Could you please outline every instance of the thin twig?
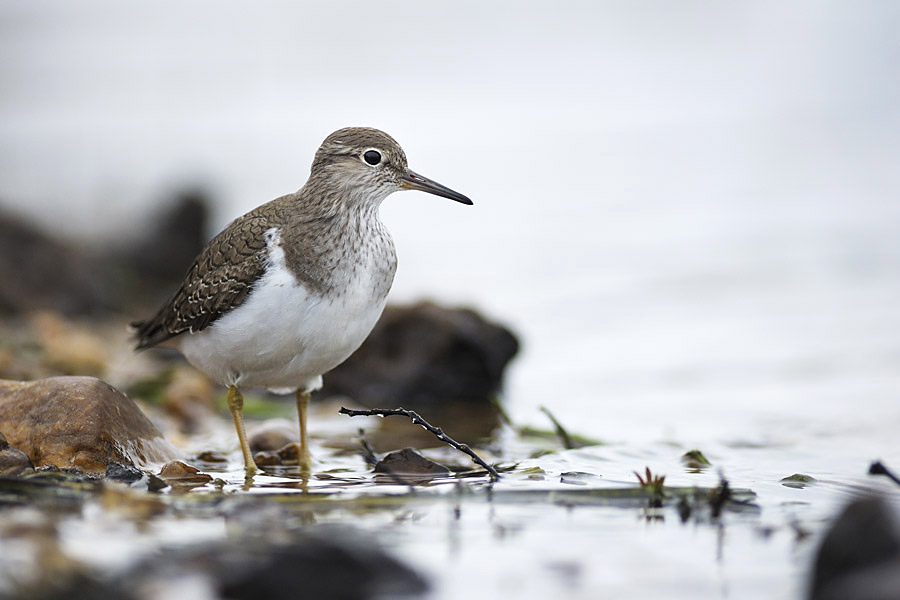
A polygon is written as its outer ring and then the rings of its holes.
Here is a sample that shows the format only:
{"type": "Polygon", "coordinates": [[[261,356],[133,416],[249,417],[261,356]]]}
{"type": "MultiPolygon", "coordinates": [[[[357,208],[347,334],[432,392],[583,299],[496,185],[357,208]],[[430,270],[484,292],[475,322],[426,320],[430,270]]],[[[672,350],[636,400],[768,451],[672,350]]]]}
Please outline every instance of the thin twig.
{"type": "Polygon", "coordinates": [[[876,461],[871,464],[869,470],[869,474],[878,475],[882,475],[886,476],[893,481],[899,485],[900,485],[900,477],[899,477],[891,471],[882,463],[880,461],[876,461]]]}
{"type": "Polygon", "coordinates": [[[408,417],[415,424],[420,425],[439,439],[454,448],[466,454],[476,463],[487,470],[491,477],[495,481],[501,477],[498,472],[479,457],[468,445],[457,442],[445,434],[441,428],[432,426],[416,412],[407,410],[402,408],[388,409],[354,410],[341,407],[338,413],[350,416],[392,416],[396,415],[408,417]]]}

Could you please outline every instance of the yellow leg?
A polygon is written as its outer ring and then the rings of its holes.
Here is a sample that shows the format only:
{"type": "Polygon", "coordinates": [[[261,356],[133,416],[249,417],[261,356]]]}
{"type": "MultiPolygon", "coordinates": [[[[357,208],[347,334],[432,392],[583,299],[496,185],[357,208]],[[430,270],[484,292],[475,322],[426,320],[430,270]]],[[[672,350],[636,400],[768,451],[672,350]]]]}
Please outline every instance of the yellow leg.
{"type": "Polygon", "coordinates": [[[308,472],[311,470],[311,465],[312,461],[309,447],[307,425],[307,411],[311,395],[307,392],[298,391],[296,394],[299,422],[300,438],[300,442],[298,450],[298,462],[301,471],[308,472]]]}
{"type": "Polygon", "coordinates": [[[228,387],[227,398],[228,407],[231,413],[238,436],[245,463],[245,469],[248,475],[254,474],[258,469],[252,456],[249,445],[243,419],[243,397],[237,386],[233,385],[228,387]]]}

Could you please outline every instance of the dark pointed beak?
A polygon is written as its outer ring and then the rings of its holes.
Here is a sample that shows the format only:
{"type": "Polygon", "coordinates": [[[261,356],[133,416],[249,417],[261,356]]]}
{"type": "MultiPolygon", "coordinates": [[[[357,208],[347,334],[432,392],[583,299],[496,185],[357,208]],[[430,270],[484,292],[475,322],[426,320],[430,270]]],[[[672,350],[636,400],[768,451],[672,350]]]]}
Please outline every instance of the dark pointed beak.
{"type": "Polygon", "coordinates": [[[405,176],[401,177],[401,186],[406,189],[419,190],[450,199],[468,205],[474,204],[469,198],[436,182],[418,174],[410,170],[405,176]]]}

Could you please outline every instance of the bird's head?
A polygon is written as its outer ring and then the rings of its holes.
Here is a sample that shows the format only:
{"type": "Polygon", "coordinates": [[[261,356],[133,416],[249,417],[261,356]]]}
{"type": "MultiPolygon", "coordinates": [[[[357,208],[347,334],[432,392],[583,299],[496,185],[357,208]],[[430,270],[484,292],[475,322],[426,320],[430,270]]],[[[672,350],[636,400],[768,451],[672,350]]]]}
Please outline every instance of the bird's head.
{"type": "Polygon", "coordinates": [[[326,138],[316,153],[311,170],[310,184],[314,182],[332,189],[339,189],[344,197],[351,201],[378,205],[391,193],[406,189],[420,190],[470,205],[472,201],[465,196],[412,171],[408,167],[405,153],[398,143],[389,135],[375,128],[342,128],[326,138]]]}

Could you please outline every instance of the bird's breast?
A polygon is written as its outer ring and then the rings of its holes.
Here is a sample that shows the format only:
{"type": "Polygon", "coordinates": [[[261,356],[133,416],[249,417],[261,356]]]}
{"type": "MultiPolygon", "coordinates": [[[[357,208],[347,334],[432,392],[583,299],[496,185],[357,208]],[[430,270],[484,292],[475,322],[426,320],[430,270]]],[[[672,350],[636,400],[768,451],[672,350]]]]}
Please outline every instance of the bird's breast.
{"type": "Polygon", "coordinates": [[[359,347],[371,331],[383,311],[396,269],[396,260],[392,242],[361,245],[352,250],[352,258],[338,254],[333,257],[333,266],[322,275],[327,285],[309,285],[288,262],[282,238],[276,230],[269,233],[268,258],[265,274],[255,283],[245,302],[220,318],[203,332],[185,337],[180,346],[188,360],[220,382],[279,388],[305,387],[342,362],[359,347]]]}

